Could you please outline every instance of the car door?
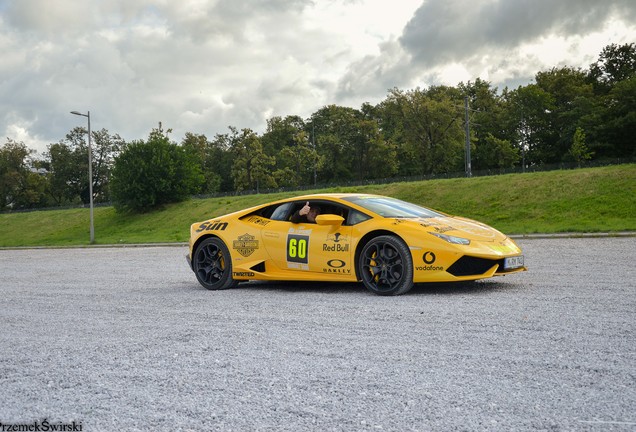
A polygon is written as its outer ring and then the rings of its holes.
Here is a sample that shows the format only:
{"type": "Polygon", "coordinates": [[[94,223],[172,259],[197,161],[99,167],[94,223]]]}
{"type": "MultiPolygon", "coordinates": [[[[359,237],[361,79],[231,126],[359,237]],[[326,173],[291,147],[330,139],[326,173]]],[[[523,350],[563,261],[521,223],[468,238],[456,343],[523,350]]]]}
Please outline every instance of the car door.
{"type": "Polygon", "coordinates": [[[283,273],[298,273],[299,279],[311,279],[310,274],[317,279],[324,279],[330,274],[334,280],[348,280],[356,277],[352,264],[351,227],[342,225],[342,219],[330,214],[318,216],[319,223],[306,223],[294,224],[287,220],[274,220],[262,229],[262,239],[273,264],[283,273]]]}
{"type": "MultiPolygon", "coordinates": [[[[355,274],[352,267],[351,227],[342,225],[319,224],[295,224],[288,230],[286,242],[286,256],[287,268],[330,276],[334,279],[346,279],[355,274]]],[[[319,215],[318,220],[330,217],[328,215],[319,215]]]]}

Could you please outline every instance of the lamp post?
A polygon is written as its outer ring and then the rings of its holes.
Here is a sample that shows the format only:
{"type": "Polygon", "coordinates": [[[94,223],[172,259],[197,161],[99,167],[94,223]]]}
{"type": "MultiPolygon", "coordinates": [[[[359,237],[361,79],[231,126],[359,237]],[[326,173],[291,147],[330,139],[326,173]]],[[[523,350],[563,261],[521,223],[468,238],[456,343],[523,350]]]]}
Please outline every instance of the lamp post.
{"type": "Polygon", "coordinates": [[[89,192],[90,219],[90,244],[94,244],[94,224],[93,201],[93,190],[92,161],[91,138],[90,115],[90,111],[87,111],[87,114],[84,114],[77,111],[72,111],[71,114],[87,117],[88,121],[88,158],[89,192]]]}
{"type": "Polygon", "coordinates": [[[469,102],[468,96],[466,96],[464,100],[465,110],[465,124],[464,122],[465,130],[465,172],[467,177],[472,177],[471,157],[470,134],[469,102]]]}

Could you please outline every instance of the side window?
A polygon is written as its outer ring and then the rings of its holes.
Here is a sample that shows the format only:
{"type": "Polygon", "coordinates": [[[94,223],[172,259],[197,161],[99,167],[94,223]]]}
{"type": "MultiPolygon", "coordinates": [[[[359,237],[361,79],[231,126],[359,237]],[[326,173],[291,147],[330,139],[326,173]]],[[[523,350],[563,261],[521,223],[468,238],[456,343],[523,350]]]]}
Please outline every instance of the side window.
{"type": "Polygon", "coordinates": [[[347,222],[348,225],[355,225],[362,222],[367,220],[371,217],[367,215],[356,210],[351,209],[349,212],[349,216],[347,222]]]}
{"type": "Polygon", "coordinates": [[[334,214],[340,216],[344,218],[344,225],[348,225],[348,215],[350,210],[348,208],[340,206],[333,206],[332,208],[328,210],[329,215],[330,214],[334,214]]]}
{"type": "Polygon", "coordinates": [[[271,220],[285,221],[290,213],[290,208],[292,207],[293,203],[286,203],[279,205],[273,212],[270,218],[271,220]]]}
{"type": "MultiPolygon", "coordinates": [[[[333,214],[341,216],[345,219],[344,225],[354,225],[369,219],[371,218],[363,213],[353,209],[340,205],[321,202],[316,202],[315,205],[319,205],[321,208],[321,214],[333,214]]],[[[281,204],[277,206],[272,206],[260,212],[260,216],[273,220],[282,221],[288,221],[291,215],[296,211],[300,209],[305,205],[306,201],[301,202],[290,202],[281,204]]]]}

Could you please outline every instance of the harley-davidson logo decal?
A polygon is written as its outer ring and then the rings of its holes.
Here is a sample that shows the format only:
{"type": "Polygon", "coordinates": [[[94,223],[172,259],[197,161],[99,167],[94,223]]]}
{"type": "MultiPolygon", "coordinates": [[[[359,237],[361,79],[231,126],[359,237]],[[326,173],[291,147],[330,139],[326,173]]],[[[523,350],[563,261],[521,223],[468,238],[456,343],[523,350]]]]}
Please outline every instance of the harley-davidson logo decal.
{"type": "Polygon", "coordinates": [[[246,233],[246,234],[239,236],[238,239],[233,241],[233,248],[240,254],[245,257],[250,256],[255,250],[259,248],[259,243],[255,236],[250,235],[246,233]]]}

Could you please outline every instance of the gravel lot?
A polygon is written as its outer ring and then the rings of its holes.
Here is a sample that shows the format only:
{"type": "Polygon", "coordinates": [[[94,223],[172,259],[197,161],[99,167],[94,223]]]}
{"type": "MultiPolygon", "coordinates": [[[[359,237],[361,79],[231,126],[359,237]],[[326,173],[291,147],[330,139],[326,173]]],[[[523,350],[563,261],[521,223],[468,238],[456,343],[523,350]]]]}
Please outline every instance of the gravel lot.
{"type": "Polygon", "coordinates": [[[569,431],[636,431],[636,238],[521,239],[530,272],[475,283],[423,285],[400,297],[376,297],[357,284],[296,284],[250,283],[231,290],[210,292],[201,288],[187,266],[184,247],[152,247],[15,250],[0,250],[0,424],[30,424],[46,420],[51,424],[81,424],[83,431],[308,431],[546,430],[569,431]]]}

